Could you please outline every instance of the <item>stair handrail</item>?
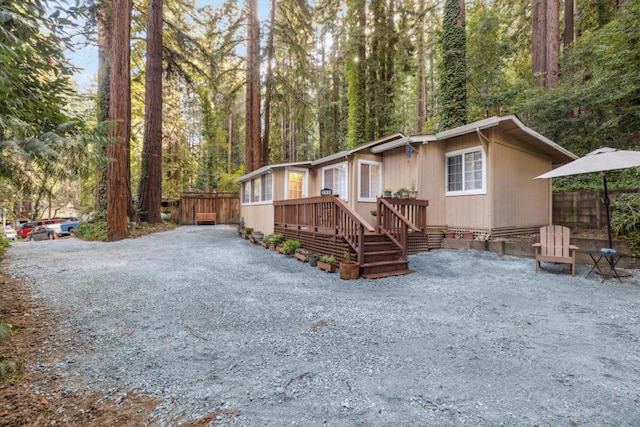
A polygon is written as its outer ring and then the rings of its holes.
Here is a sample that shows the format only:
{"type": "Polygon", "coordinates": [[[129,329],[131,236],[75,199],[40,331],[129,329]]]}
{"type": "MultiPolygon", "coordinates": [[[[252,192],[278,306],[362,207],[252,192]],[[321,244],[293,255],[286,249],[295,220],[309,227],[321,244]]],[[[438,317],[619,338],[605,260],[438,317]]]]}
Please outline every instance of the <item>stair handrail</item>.
{"type": "Polygon", "coordinates": [[[356,212],[351,209],[338,195],[331,195],[278,201],[274,201],[274,223],[285,220],[284,213],[279,208],[296,205],[294,219],[296,226],[310,226],[316,229],[331,229],[333,234],[341,236],[356,253],[357,260],[361,266],[364,261],[364,237],[365,229],[371,232],[376,230],[356,212]],[[301,205],[313,205],[310,211],[301,209],[301,205]],[[326,212],[327,204],[332,205],[332,212],[326,212]],[[318,222],[319,216],[324,217],[322,223],[318,222]],[[321,212],[330,214],[324,216],[321,212]]]}
{"type": "Polygon", "coordinates": [[[401,253],[402,259],[407,260],[408,256],[407,238],[409,229],[418,232],[422,231],[412,223],[399,211],[390,203],[383,198],[377,198],[377,230],[385,235],[400,249],[401,253]],[[392,224],[398,227],[391,227],[392,224]]]}

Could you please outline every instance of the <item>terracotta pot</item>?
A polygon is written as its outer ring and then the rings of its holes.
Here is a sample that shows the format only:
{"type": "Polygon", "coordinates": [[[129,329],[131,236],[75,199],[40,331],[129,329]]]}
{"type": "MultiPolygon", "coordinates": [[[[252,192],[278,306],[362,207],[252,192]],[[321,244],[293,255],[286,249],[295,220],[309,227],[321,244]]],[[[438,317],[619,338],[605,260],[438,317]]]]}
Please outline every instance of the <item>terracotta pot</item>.
{"type": "Polygon", "coordinates": [[[474,234],[474,232],[472,231],[466,231],[462,232],[463,239],[468,240],[473,240],[474,234]]]}
{"type": "Polygon", "coordinates": [[[444,238],[455,238],[455,231],[450,230],[446,230],[442,233],[444,233],[444,238]]]}
{"type": "Polygon", "coordinates": [[[351,280],[360,278],[360,265],[356,262],[339,262],[339,269],[340,279],[347,280],[351,280]]]}

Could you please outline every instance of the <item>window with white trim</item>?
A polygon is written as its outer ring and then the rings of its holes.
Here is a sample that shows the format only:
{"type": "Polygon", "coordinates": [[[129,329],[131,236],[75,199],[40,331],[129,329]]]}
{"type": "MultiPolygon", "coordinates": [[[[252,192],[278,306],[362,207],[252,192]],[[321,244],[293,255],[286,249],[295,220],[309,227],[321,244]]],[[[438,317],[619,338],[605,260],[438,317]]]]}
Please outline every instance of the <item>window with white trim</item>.
{"type": "Polygon", "coordinates": [[[307,171],[303,169],[298,169],[288,168],[286,171],[285,194],[287,195],[287,199],[294,199],[306,197],[307,191],[307,171]]]}
{"type": "Polygon", "coordinates": [[[251,199],[251,183],[252,182],[248,181],[247,182],[243,182],[243,204],[247,204],[250,203],[251,199]]]}
{"type": "Polygon", "coordinates": [[[331,189],[334,195],[339,195],[345,202],[348,198],[347,189],[347,163],[345,162],[340,163],[325,167],[322,170],[322,189],[327,188],[331,189]]]}
{"type": "Polygon", "coordinates": [[[446,195],[481,194],[486,193],[486,165],[485,154],[481,147],[475,147],[470,149],[460,150],[446,154],[446,195]]]}
{"type": "Polygon", "coordinates": [[[266,174],[242,183],[242,204],[244,205],[262,203],[271,202],[273,198],[273,179],[271,174],[266,174]]]}
{"type": "Polygon", "coordinates": [[[262,201],[273,201],[273,178],[272,174],[268,173],[268,174],[262,176],[261,185],[262,183],[262,201]]]}
{"type": "Polygon", "coordinates": [[[381,183],[382,185],[382,164],[378,162],[359,160],[358,164],[359,166],[358,187],[359,185],[358,194],[358,201],[375,201],[377,196],[379,196],[382,192],[381,183]]]}

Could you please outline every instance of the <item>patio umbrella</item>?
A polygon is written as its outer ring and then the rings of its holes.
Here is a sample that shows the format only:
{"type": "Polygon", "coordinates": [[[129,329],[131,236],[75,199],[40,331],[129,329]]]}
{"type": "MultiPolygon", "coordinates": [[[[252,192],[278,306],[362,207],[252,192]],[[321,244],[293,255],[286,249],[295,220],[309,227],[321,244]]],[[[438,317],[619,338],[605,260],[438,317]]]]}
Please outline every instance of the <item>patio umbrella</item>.
{"type": "Polygon", "coordinates": [[[603,175],[604,195],[604,203],[606,210],[607,227],[609,248],[613,249],[612,235],[610,219],[610,203],[607,186],[606,171],[640,166],[640,151],[619,150],[613,148],[603,147],[591,152],[584,156],[533,179],[546,178],[550,178],[589,173],[599,172],[603,175]]]}

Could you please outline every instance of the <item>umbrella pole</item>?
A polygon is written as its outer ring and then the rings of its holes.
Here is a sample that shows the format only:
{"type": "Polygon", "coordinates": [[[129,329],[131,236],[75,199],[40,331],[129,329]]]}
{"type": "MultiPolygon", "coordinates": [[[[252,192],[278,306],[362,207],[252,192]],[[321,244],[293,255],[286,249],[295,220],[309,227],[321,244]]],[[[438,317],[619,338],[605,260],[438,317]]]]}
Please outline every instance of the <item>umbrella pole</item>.
{"type": "MultiPolygon", "coordinates": [[[[610,215],[610,201],[608,193],[606,174],[604,171],[602,174],[603,178],[604,192],[604,203],[606,211],[607,228],[608,238],[608,244],[610,249],[613,249],[613,243],[611,226],[610,215]]],[[[614,256],[609,256],[608,258],[610,266],[610,271],[613,272],[615,267],[614,264],[614,256]]]]}

